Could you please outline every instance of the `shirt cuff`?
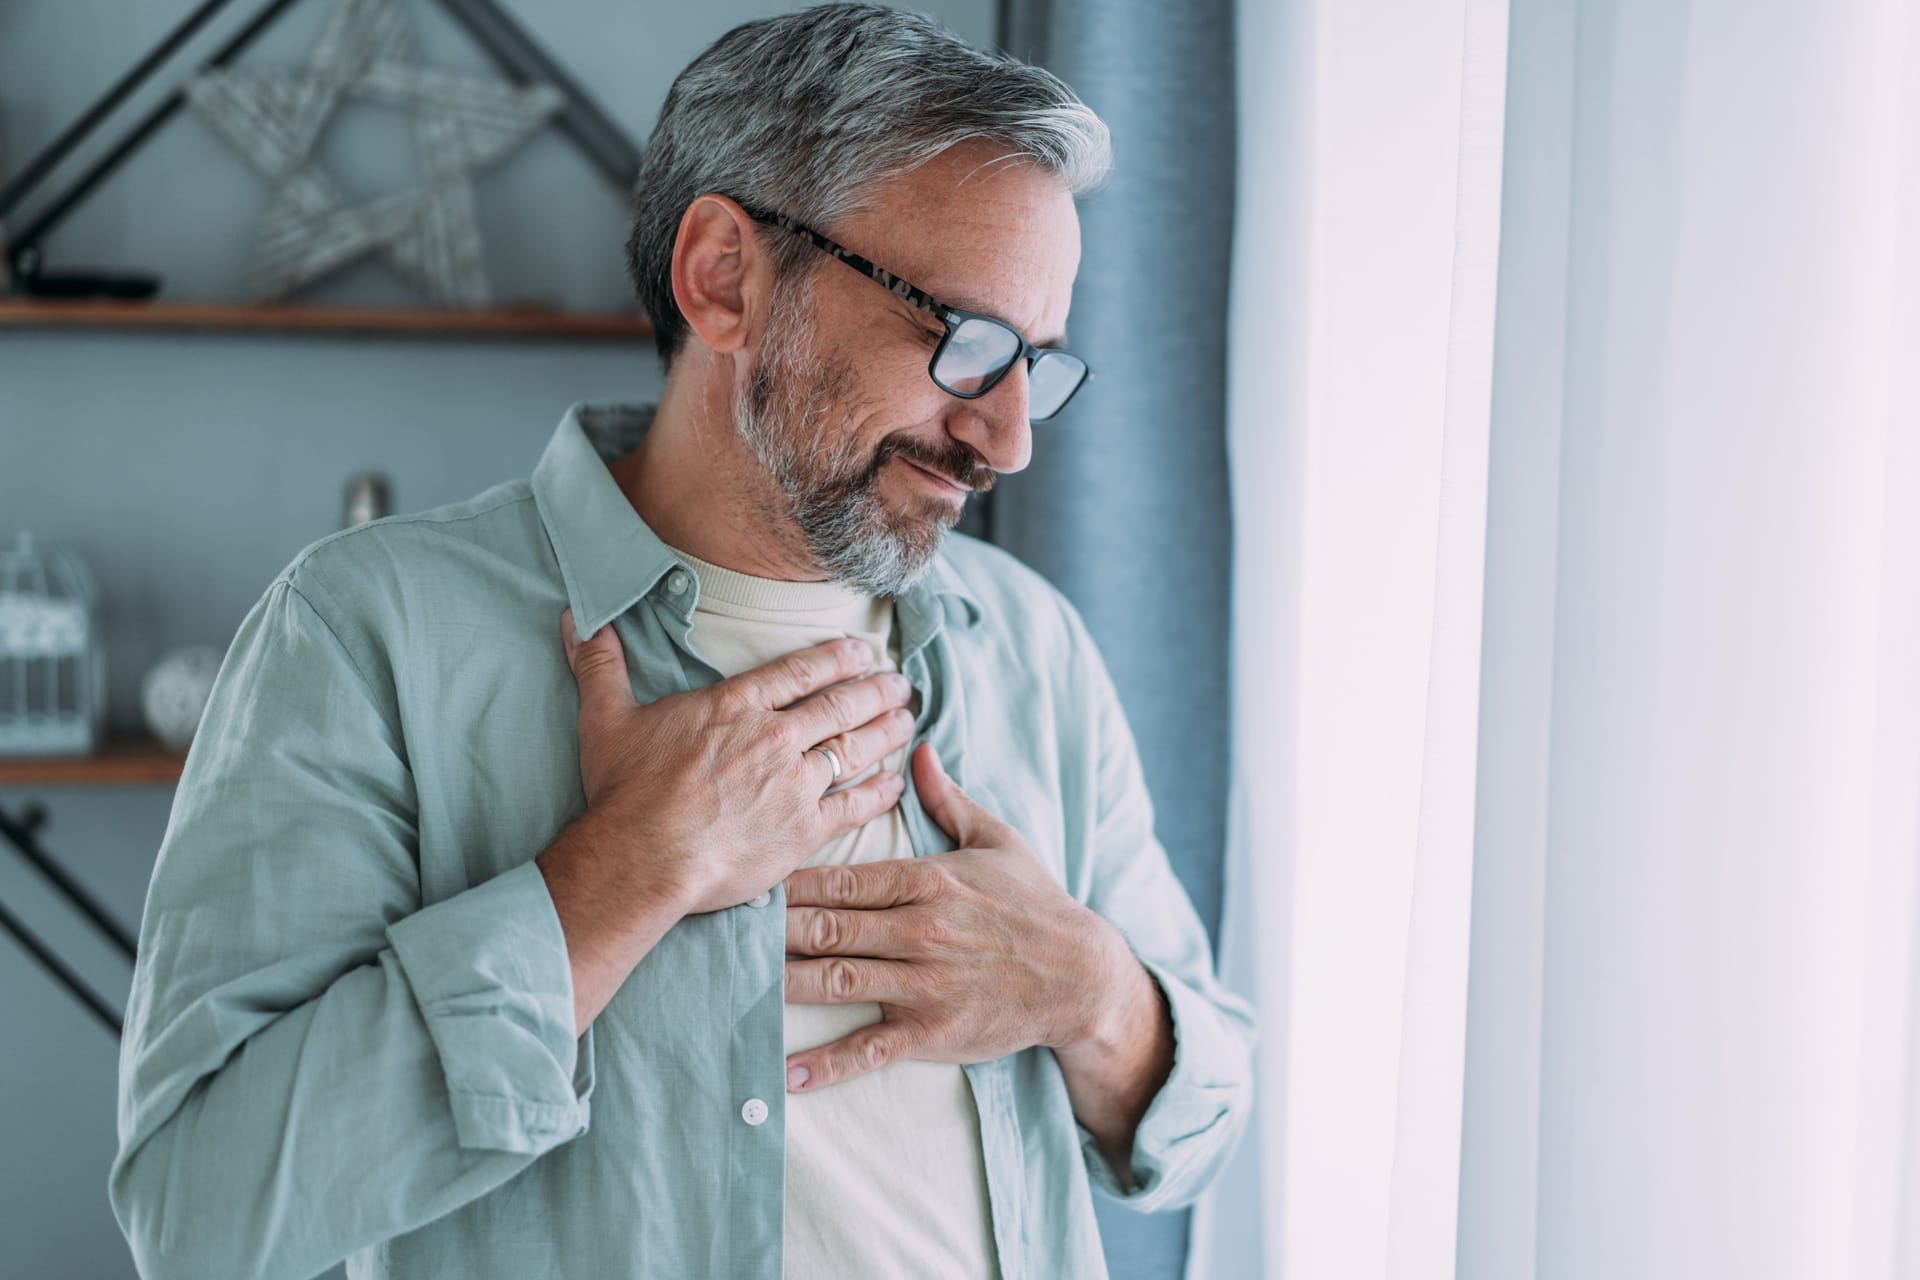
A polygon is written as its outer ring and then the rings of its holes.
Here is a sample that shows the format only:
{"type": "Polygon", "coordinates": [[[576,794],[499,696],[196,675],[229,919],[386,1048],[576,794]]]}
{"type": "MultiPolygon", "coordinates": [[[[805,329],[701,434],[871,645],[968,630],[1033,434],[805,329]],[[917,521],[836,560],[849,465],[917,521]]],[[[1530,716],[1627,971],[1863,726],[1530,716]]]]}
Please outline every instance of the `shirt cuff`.
{"type": "Polygon", "coordinates": [[[1172,1069],[1136,1126],[1131,1152],[1132,1189],[1123,1188],[1093,1135],[1083,1126],[1077,1126],[1091,1182],[1104,1193],[1142,1211],[1189,1203],[1231,1155],[1251,1095],[1251,1046],[1215,1005],[1159,964],[1140,958],[1168,1003],[1175,1042],[1172,1069]]]}
{"type": "Polygon", "coordinates": [[[540,868],[532,860],[397,921],[385,931],[437,1050],[446,1083],[457,1139],[461,1146],[536,1155],[587,1132],[594,1075],[593,1028],[576,1041],[572,973],[563,930],[540,868]]]}

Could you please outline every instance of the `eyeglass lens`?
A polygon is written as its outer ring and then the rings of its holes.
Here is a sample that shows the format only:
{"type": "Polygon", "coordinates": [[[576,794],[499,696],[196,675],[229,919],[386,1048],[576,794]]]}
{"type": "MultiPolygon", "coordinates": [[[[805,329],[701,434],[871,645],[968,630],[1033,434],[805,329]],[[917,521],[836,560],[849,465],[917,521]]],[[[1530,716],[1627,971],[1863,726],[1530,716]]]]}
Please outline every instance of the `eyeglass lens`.
{"type": "Polygon", "coordinates": [[[972,394],[978,391],[1001,370],[1009,365],[1019,350],[1018,340],[1009,328],[984,320],[969,317],[957,325],[941,355],[938,371],[942,380],[954,391],[964,394],[972,394]]]}
{"type": "MultiPolygon", "coordinates": [[[[983,387],[1018,357],[1020,346],[1017,336],[1005,326],[978,318],[966,318],[957,325],[942,352],[934,373],[941,383],[956,393],[971,395],[983,387]]],[[[1029,390],[1029,417],[1037,419],[1053,416],[1076,390],[1085,372],[1085,365],[1078,358],[1063,352],[1044,352],[1031,367],[1029,390]]]]}
{"type": "Polygon", "coordinates": [[[1029,416],[1033,419],[1049,418],[1059,411],[1077,390],[1086,375],[1086,365],[1079,358],[1064,352],[1048,352],[1039,357],[1031,368],[1029,386],[1029,416]]]}

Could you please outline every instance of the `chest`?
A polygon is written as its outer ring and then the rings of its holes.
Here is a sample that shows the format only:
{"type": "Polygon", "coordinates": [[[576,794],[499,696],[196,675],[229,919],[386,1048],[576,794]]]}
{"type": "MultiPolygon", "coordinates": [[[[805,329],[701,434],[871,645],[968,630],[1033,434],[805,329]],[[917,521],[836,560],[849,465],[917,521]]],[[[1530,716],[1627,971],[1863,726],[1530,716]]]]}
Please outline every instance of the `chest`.
{"type": "MultiPolygon", "coordinates": [[[[577,683],[545,628],[444,623],[410,639],[399,688],[402,726],[417,789],[422,900],[437,901],[531,858],[587,809],[579,770],[577,683]]],[[[1003,644],[969,644],[944,631],[904,654],[896,643],[877,656],[876,666],[900,670],[914,684],[915,729],[901,763],[923,742],[933,743],[947,769],[975,799],[1015,826],[1064,883],[1069,860],[1083,851],[1087,834],[1070,798],[1079,792],[1079,752],[1068,710],[1055,704],[1052,681],[1003,644]]],[[[638,608],[616,620],[634,697],[639,704],[706,686],[722,678],[697,649],[638,608]]],[[[942,852],[953,844],[920,805],[909,767],[906,792],[891,820],[897,834],[882,842],[876,832],[860,847],[899,849],[901,832],[912,855],[942,852]]]]}

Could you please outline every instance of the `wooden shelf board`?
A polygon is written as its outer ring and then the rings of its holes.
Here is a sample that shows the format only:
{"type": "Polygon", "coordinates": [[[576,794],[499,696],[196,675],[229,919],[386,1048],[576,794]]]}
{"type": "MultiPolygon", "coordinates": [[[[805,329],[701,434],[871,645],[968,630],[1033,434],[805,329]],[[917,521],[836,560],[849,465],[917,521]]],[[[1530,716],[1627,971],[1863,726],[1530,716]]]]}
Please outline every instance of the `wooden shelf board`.
{"type": "Polygon", "coordinates": [[[119,329],[358,333],[412,335],[526,336],[568,338],[644,339],[652,336],[650,320],[641,312],[566,312],[530,306],[471,309],[358,307],[285,304],[0,298],[0,327],[27,328],[85,327],[119,329]]]}
{"type": "Polygon", "coordinates": [[[0,786],[43,785],[113,785],[175,783],[180,777],[185,761],[184,753],[176,755],[154,739],[139,737],[109,738],[100,752],[90,756],[50,757],[0,757],[0,786]]]}

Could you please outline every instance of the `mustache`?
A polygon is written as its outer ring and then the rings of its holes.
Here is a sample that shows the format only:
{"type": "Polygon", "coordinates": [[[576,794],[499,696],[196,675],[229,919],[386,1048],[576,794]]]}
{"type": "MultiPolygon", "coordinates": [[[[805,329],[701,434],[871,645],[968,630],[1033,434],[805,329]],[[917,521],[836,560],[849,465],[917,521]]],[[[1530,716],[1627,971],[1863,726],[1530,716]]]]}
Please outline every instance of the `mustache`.
{"type": "Polygon", "coordinates": [[[997,480],[997,472],[979,460],[973,450],[959,441],[951,441],[951,448],[930,447],[908,437],[889,437],[876,451],[870,474],[875,475],[893,457],[897,455],[940,476],[965,489],[982,493],[989,491],[997,480]]]}

